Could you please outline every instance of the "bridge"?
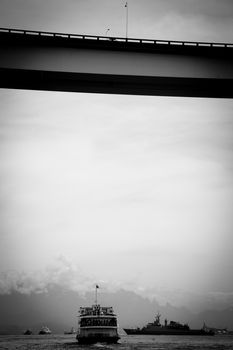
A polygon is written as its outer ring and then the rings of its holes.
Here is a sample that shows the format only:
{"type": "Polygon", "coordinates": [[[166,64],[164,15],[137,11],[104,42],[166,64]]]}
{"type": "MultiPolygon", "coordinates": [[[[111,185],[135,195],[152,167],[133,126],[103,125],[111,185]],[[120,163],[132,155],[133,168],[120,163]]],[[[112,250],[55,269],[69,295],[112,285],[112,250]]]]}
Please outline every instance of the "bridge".
{"type": "Polygon", "coordinates": [[[225,43],[191,42],[155,40],[83,35],[0,28],[0,87],[5,88],[58,91],[144,95],[233,98],[233,44],[225,43]]]}

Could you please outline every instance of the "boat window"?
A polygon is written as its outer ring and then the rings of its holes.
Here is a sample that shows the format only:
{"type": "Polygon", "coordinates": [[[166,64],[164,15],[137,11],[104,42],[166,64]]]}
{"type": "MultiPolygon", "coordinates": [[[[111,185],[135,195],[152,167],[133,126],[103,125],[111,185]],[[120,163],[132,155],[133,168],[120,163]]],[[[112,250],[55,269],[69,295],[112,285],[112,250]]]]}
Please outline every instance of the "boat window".
{"type": "Polygon", "coordinates": [[[83,318],[82,320],[81,318],[80,325],[81,327],[92,326],[117,326],[117,322],[116,318],[83,318]]]}

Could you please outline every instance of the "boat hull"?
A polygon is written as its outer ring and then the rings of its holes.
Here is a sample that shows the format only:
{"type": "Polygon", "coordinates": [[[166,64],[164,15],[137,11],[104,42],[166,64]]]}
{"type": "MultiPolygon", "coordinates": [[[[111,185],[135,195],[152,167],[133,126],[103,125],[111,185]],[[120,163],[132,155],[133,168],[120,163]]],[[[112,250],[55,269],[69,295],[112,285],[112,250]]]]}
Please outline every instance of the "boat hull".
{"type": "Polygon", "coordinates": [[[100,342],[109,343],[116,343],[120,338],[118,333],[117,318],[113,311],[112,307],[103,307],[96,303],[90,307],[80,307],[79,316],[79,324],[76,338],[79,343],[86,344],[92,344],[100,342]]]}
{"type": "Polygon", "coordinates": [[[87,344],[102,343],[117,343],[120,338],[119,336],[109,336],[98,334],[100,335],[91,335],[87,337],[79,336],[77,335],[76,339],[78,340],[78,343],[83,344],[87,344]]]}
{"type": "Polygon", "coordinates": [[[116,343],[120,338],[118,334],[117,328],[112,328],[94,327],[90,327],[92,328],[85,327],[84,329],[80,328],[78,333],[76,337],[79,343],[95,343],[99,342],[116,343]]]}

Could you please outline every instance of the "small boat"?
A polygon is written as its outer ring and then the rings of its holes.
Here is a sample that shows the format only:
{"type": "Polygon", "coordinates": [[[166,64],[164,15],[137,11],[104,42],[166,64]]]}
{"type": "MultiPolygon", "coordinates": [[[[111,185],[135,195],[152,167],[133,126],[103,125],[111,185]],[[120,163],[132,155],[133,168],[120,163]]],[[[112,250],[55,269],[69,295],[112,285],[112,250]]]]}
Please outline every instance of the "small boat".
{"type": "Polygon", "coordinates": [[[127,335],[214,335],[214,332],[212,330],[208,330],[204,328],[200,329],[190,329],[190,327],[186,324],[182,324],[178,322],[174,321],[170,321],[169,324],[166,318],[164,323],[163,326],[160,322],[160,318],[161,316],[158,312],[156,316],[154,322],[149,323],[145,326],[141,328],[124,328],[124,332],[125,331],[127,335]]]}
{"type": "Polygon", "coordinates": [[[73,326],[70,331],[64,331],[64,334],[75,334],[76,332],[73,326]]]}
{"type": "Polygon", "coordinates": [[[208,332],[213,332],[214,334],[223,335],[229,334],[229,332],[227,328],[218,328],[210,327],[205,324],[205,323],[204,321],[203,328],[204,330],[208,332]]]}
{"type": "Polygon", "coordinates": [[[46,326],[42,326],[42,327],[38,334],[42,335],[47,334],[51,334],[52,333],[50,329],[46,326]]]}
{"type": "Polygon", "coordinates": [[[30,335],[34,333],[29,329],[28,329],[22,334],[26,335],[30,335]]]}
{"type": "Polygon", "coordinates": [[[80,344],[93,344],[98,342],[115,343],[120,339],[118,332],[117,317],[114,312],[112,307],[106,307],[100,306],[97,301],[97,290],[100,286],[96,285],[96,297],[95,304],[90,307],[80,307],[79,314],[79,319],[78,330],[76,338],[80,344]]]}

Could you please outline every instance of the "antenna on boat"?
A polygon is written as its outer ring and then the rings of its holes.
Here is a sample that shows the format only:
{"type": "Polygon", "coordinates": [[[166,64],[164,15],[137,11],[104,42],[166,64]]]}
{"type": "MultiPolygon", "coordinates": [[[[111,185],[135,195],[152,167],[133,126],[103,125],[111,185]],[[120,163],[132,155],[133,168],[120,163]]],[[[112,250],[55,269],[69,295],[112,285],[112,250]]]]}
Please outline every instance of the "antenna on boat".
{"type": "Polygon", "coordinates": [[[97,306],[97,289],[99,289],[99,285],[96,284],[95,295],[95,303],[97,306]]]}

